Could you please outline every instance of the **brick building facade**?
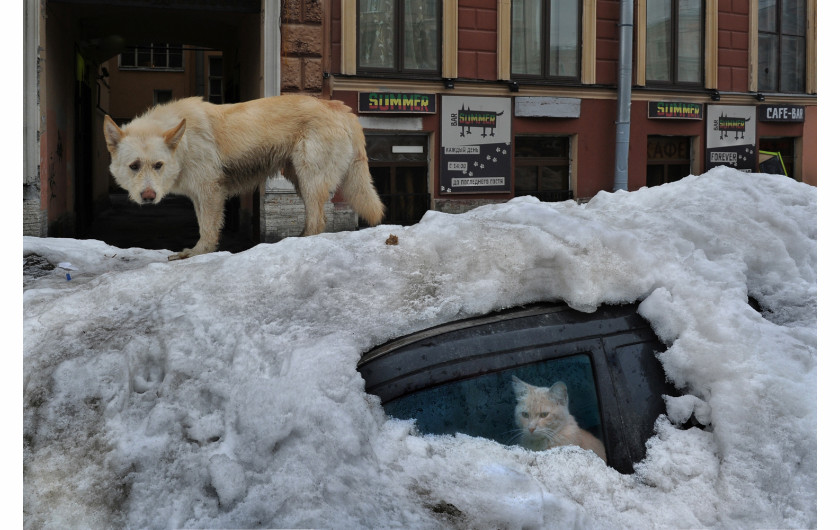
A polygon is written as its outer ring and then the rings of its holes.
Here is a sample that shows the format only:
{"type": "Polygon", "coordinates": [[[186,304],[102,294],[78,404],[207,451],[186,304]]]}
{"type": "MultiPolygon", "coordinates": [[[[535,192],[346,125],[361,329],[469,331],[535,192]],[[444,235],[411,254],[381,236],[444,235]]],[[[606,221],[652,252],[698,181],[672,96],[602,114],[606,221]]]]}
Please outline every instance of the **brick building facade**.
{"type": "MultiPolygon", "coordinates": [[[[101,77],[101,65],[113,64],[115,54],[141,41],[180,42],[223,54],[224,101],[233,102],[284,93],[302,93],[343,101],[357,113],[367,134],[371,173],[388,210],[387,223],[414,223],[429,209],[456,213],[523,194],[547,200],[585,199],[614,188],[620,9],[619,0],[421,0],[408,4],[403,0],[171,1],[98,2],[51,0],[26,2],[27,80],[39,90],[24,103],[28,124],[24,177],[25,232],[43,236],[80,234],[107,190],[107,170],[98,135],[103,114],[134,96],[153,103],[137,82],[118,95],[116,81],[101,77]]],[[[816,0],[805,0],[792,11],[779,11],[779,2],[751,0],[634,1],[628,189],[663,184],[723,163],[748,171],[781,171],[798,180],[816,185],[816,0]]],[[[277,177],[240,203],[240,226],[262,242],[298,233],[303,211],[289,183],[277,177]]],[[[355,229],[357,217],[343,202],[339,191],[327,206],[330,230],[355,229]]],[[[187,91],[196,89],[199,77],[191,71],[187,91]]]]}

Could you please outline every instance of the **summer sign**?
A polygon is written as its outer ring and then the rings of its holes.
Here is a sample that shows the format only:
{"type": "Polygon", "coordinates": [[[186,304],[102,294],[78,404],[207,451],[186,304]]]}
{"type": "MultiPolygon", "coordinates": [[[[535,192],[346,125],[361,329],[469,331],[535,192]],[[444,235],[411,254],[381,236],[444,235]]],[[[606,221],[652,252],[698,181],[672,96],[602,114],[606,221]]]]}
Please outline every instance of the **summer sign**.
{"type": "Polygon", "coordinates": [[[441,108],[442,132],[440,187],[440,194],[465,193],[509,192],[511,188],[511,168],[512,164],[511,141],[511,100],[507,98],[442,96],[441,108]]]}
{"type": "Polygon", "coordinates": [[[436,111],[436,96],[433,94],[411,93],[369,92],[361,92],[359,95],[359,112],[366,113],[400,113],[423,114],[434,114],[436,111]]]}

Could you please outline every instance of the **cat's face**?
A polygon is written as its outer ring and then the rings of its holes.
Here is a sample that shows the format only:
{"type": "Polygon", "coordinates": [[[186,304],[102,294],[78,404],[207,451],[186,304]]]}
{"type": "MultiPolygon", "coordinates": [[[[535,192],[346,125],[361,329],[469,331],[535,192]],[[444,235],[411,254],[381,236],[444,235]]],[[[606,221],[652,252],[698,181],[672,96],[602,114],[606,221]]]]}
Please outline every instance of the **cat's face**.
{"type": "Polygon", "coordinates": [[[566,384],[557,381],[551,388],[532,386],[513,376],[514,391],[517,398],[517,404],[515,410],[515,418],[523,436],[529,438],[540,438],[552,442],[559,431],[569,422],[568,399],[566,384]]]}

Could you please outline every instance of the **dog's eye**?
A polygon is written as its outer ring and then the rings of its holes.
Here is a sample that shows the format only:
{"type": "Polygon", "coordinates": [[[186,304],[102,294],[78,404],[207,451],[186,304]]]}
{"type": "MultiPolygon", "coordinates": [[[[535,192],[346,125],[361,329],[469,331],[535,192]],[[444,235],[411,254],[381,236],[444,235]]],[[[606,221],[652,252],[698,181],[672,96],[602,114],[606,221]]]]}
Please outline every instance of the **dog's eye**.
{"type": "Polygon", "coordinates": [[[139,161],[135,161],[130,164],[129,167],[132,171],[137,171],[140,169],[141,165],[139,161]]]}
{"type": "Polygon", "coordinates": [[[163,162],[159,161],[158,161],[153,166],[155,170],[160,170],[163,166],[163,162]]]}

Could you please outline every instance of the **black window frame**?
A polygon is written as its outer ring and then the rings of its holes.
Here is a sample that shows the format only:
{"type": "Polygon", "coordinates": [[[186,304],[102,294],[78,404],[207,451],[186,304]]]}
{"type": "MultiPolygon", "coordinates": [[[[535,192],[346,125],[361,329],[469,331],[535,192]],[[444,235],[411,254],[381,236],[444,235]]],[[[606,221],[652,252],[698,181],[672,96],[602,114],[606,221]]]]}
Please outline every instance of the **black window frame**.
{"type": "Polygon", "coordinates": [[[801,33],[795,33],[787,32],[783,20],[785,2],[790,0],[760,0],[764,2],[774,2],[773,15],[775,30],[762,29],[762,24],[764,19],[761,15],[761,6],[759,2],[758,43],[758,64],[757,87],[758,91],[785,93],[806,93],[807,69],[808,26],[807,17],[808,13],[807,2],[801,1],[801,7],[802,11],[799,15],[802,23],[801,33]],[[798,58],[802,64],[802,69],[800,73],[800,85],[789,90],[784,86],[785,74],[791,70],[784,67],[784,42],[786,38],[794,38],[801,41],[802,55],[798,58]],[[776,41],[774,66],[776,74],[771,86],[763,85],[764,78],[761,74],[764,54],[768,51],[766,46],[761,45],[762,35],[775,37],[776,41]]]}
{"type": "MultiPolygon", "coordinates": [[[[429,188],[429,177],[430,165],[429,154],[430,136],[424,132],[408,133],[390,133],[382,131],[366,131],[368,163],[377,192],[385,206],[386,216],[383,222],[387,224],[412,225],[418,222],[431,207],[431,194],[429,188]],[[397,174],[402,170],[421,170],[425,172],[424,178],[425,190],[417,191],[412,193],[398,192],[400,176],[397,174]],[[394,139],[390,156],[382,156],[376,150],[373,139],[378,137],[394,139]],[[423,146],[423,153],[412,153],[400,154],[392,150],[397,145],[423,146]],[[386,169],[388,173],[388,189],[386,190],[377,185],[378,178],[386,169]],[[411,208],[400,208],[408,203],[411,208]],[[405,143],[399,145],[400,139],[405,143]]],[[[360,226],[367,226],[364,220],[360,218],[360,226]]]]}
{"type": "MultiPolygon", "coordinates": [[[[511,78],[518,81],[527,82],[546,82],[577,84],[581,82],[583,37],[582,33],[583,27],[582,21],[583,15],[583,0],[578,0],[577,33],[576,66],[575,75],[569,76],[550,75],[551,55],[550,51],[551,0],[540,0],[543,17],[540,25],[541,39],[541,74],[518,73],[514,71],[514,21],[512,15],[511,22],[510,56],[511,60],[511,78]]],[[[535,0],[523,0],[527,2],[535,0]]],[[[513,4],[510,9],[514,9],[513,4]]]]}
{"type": "Polygon", "coordinates": [[[442,36],[443,26],[442,22],[443,0],[437,0],[436,32],[437,36],[436,49],[436,69],[410,69],[405,67],[406,32],[404,31],[406,6],[404,0],[393,0],[395,4],[392,31],[394,36],[392,44],[395,63],[394,68],[382,67],[369,67],[363,66],[359,56],[362,52],[362,33],[361,14],[362,2],[357,0],[356,5],[356,74],[369,74],[393,77],[423,77],[440,78],[442,70],[442,36]]]}
{"type": "Polygon", "coordinates": [[[208,102],[219,104],[224,103],[224,94],[223,55],[213,55],[208,58],[207,94],[208,102]],[[218,91],[215,90],[217,85],[218,91]]]}
{"type": "Polygon", "coordinates": [[[530,195],[546,202],[557,202],[575,198],[572,187],[571,160],[571,137],[563,135],[527,134],[514,135],[514,196],[530,195]],[[548,154],[542,154],[538,156],[525,156],[518,147],[522,139],[538,139],[540,138],[558,139],[565,142],[565,156],[552,156],[548,154]],[[552,166],[565,166],[567,170],[567,187],[561,190],[544,189],[543,174],[544,168],[552,166]],[[523,167],[537,167],[537,189],[533,190],[517,188],[516,170],[523,167]]]}
{"type": "MultiPolygon", "coordinates": [[[[706,0],[700,0],[700,15],[701,25],[700,32],[701,40],[700,44],[699,81],[678,81],[679,63],[679,40],[680,36],[679,13],[679,0],[670,0],[671,7],[670,34],[671,43],[669,51],[670,80],[658,80],[647,78],[650,71],[647,66],[647,54],[645,58],[645,84],[649,86],[689,88],[703,88],[705,81],[705,63],[706,29],[707,24],[706,15],[706,0]]],[[[646,40],[648,35],[648,11],[645,14],[646,40]]],[[[646,9],[650,10],[650,4],[646,4],[646,9]]],[[[646,49],[648,51],[648,42],[645,43],[646,49]]]]}

